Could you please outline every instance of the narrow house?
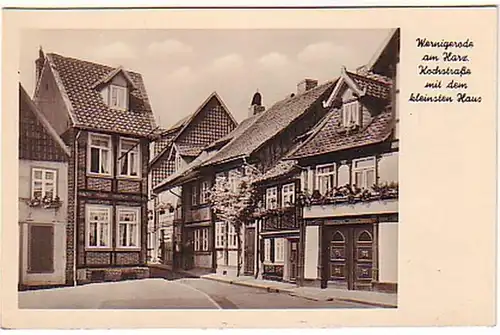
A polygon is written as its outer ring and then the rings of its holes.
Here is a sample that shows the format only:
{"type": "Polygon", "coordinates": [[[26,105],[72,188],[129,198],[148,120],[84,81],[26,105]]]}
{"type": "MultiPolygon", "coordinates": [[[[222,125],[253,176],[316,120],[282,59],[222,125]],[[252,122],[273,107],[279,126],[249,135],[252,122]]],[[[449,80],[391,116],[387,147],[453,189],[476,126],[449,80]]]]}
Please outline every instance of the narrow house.
{"type": "Polygon", "coordinates": [[[67,227],[72,224],[68,221],[68,163],[70,159],[70,152],[68,148],[43,115],[37,108],[22,86],[19,84],[19,230],[20,234],[19,263],[19,288],[23,288],[35,286],[51,286],[72,284],[72,264],[66,253],[67,246],[73,245],[73,236],[67,234],[67,227]]]}
{"type": "Polygon", "coordinates": [[[67,236],[74,236],[75,242],[67,245],[68,263],[77,270],[75,279],[72,272],[67,279],[80,283],[149,277],[146,261],[146,251],[149,145],[156,126],[142,77],[139,73],[126,70],[122,67],[113,67],[50,53],[46,54],[41,50],[36,62],[37,82],[34,99],[37,106],[69,148],[71,156],[68,166],[68,225],[66,231],[67,236]]]}
{"type": "Polygon", "coordinates": [[[340,79],[325,104],[331,110],[309,138],[289,155],[289,159],[295,159],[305,169],[302,173],[302,191],[307,194],[308,203],[304,208],[305,233],[304,256],[304,275],[306,282],[319,285],[346,288],[350,290],[381,290],[393,292],[397,290],[398,220],[398,151],[399,145],[397,95],[397,65],[399,61],[399,30],[396,30],[372,63],[355,74],[343,69],[340,79]]]}
{"type": "MultiPolygon", "coordinates": [[[[173,265],[173,258],[174,244],[181,240],[180,235],[181,205],[186,202],[181,200],[183,190],[179,187],[160,192],[158,186],[170,177],[186,168],[195,158],[199,156],[207,145],[224,138],[228,134],[236,127],[237,123],[222,99],[217,92],[212,92],[202,103],[195,112],[182,119],[169,129],[162,131],[158,139],[154,144],[154,156],[150,163],[151,185],[155,199],[154,214],[154,228],[150,230],[152,255],[158,259],[158,250],[163,249],[164,255],[160,258],[162,264],[173,265]],[[163,240],[163,248],[160,246],[163,240]]],[[[200,199],[196,199],[194,203],[202,213],[205,200],[202,195],[200,199]]],[[[195,248],[197,253],[202,253],[206,244],[198,243],[195,248]]],[[[178,244],[177,249],[181,249],[178,244]]]]}

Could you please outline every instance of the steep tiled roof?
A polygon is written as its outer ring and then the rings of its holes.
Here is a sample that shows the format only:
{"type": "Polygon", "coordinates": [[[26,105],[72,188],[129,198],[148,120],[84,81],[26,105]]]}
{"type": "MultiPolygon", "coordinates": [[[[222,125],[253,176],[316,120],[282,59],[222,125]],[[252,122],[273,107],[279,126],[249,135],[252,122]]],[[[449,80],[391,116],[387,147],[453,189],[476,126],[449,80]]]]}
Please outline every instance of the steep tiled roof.
{"type": "MultiPolygon", "coordinates": [[[[302,144],[288,155],[288,159],[295,159],[324,154],[333,152],[381,142],[387,139],[392,132],[393,120],[392,110],[389,106],[380,111],[374,111],[374,115],[370,122],[362,128],[353,132],[346,131],[341,122],[341,111],[337,108],[333,108],[315,128],[313,134],[302,144]]],[[[379,94],[389,99],[390,97],[390,86],[359,75],[352,76],[349,72],[358,85],[367,85],[367,95],[372,89],[374,94],[379,94]]]]}
{"type": "Polygon", "coordinates": [[[189,144],[176,144],[178,151],[181,156],[188,156],[193,157],[197,156],[202,152],[204,147],[203,145],[189,144]]]}
{"type": "Polygon", "coordinates": [[[126,71],[137,89],[132,89],[129,103],[130,107],[128,111],[111,110],[104,102],[98,90],[94,88],[95,84],[107,78],[115,69],[111,67],[77,59],[66,57],[49,52],[46,57],[56,77],[56,81],[62,90],[63,95],[67,95],[70,104],[69,109],[77,127],[115,132],[141,136],[150,135],[156,126],[143,81],[142,76],[136,72],[126,71]]]}
{"type": "Polygon", "coordinates": [[[209,148],[216,147],[227,144],[230,140],[239,136],[254,123],[261,114],[257,114],[247,118],[242,121],[241,122],[233,131],[229,133],[225,136],[215,141],[206,147],[209,148]]]}
{"type": "Polygon", "coordinates": [[[393,82],[389,78],[374,74],[367,74],[363,76],[355,73],[347,72],[347,75],[352,78],[357,85],[362,89],[366,89],[366,94],[373,97],[389,100],[390,96],[390,86],[393,82]]]}
{"type": "Polygon", "coordinates": [[[324,84],[303,93],[283,100],[276,103],[270,108],[259,115],[254,122],[241,132],[239,136],[235,137],[214,156],[202,165],[211,165],[226,162],[236,158],[250,155],[250,154],[264,143],[272,138],[298,118],[319,99],[323,99],[327,91],[332,88],[334,82],[328,82],[324,84]]]}
{"type": "Polygon", "coordinates": [[[285,176],[294,171],[298,169],[296,168],[297,160],[281,160],[273,167],[267,171],[261,176],[256,179],[256,183],[260,183],[278,178],[285,176]]]}

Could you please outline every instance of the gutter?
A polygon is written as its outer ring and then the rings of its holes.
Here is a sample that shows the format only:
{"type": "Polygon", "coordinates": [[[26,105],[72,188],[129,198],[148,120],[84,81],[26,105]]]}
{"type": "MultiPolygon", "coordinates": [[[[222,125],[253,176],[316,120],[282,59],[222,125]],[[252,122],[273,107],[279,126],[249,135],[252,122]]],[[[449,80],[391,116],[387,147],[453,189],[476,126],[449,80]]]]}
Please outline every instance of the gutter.
{"type": "Polygon", "coordinates": [[[77,258],[77,215],[78,203],[77,199],[78,181],[78,140],[81,134],[81,130],[79,129],[74,141],[75,152],[74,163],[75,163],[74,168],[74,209],[74,216],[73,223],[74,227],[73,238],[73,286],[77,286],[77,268],[76,264],[77,258]]]}

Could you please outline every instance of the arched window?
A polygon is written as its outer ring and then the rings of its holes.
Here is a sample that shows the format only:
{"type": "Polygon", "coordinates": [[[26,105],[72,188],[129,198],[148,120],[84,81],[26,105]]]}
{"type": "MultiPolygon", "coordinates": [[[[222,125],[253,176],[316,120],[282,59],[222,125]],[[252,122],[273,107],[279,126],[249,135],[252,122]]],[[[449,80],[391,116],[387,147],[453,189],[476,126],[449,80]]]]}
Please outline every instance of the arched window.
{"type": "Polygon", "coordinates": [[[337,242],[344,242],[345,240],[344,236],[341,232],[337,231],[333,236],[333,237],[332,241],[337,242]]]}
{"type": "Polygon", "coordinates": [[[366,231],[361,232],[359,236],[358,237],[358,241],[363,242],[370,242],[372,241],[372,237],[370,233],[369,232],[365,230],[366,231]]]}

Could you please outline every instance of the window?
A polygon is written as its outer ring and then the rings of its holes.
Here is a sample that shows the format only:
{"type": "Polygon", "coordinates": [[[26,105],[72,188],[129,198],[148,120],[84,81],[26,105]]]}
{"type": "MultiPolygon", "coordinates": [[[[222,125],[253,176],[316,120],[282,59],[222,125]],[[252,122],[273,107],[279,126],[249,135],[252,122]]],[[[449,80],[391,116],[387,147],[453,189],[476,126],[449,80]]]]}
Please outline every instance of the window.
{"type": "Polygon", "coordinates": [[[87,247],[93,248],[97,248],[110,247],[111,217],[111,206],[102,206],[92,205],[87,207],[87,216],[86,220],[87,226],[87,247]]]}
{"type": "Polygon", "coordinates": [[[324,196],[329,190],[333,189],[336,185],[336,168],[335,164],[330,164],[328,165],[317,166],[316,171],[316,175],[317,185],[319,192],[324,196]]]}
{"type": "Polygon", "coordinates": [[[215,247],[218,248],[224,248],[225,246],[225,241],[226,237],[225,235],[226,223],[224,222],[217,222],[215,227],[216,229],[216,236],[215,247]]]}
{"type": "Polygon", "coordinates": [[[120,139],[119,167],[119,172],[120,176],[137,177],[139,176],[140,166],[140,146],[139,141],[135,140],[124,139],[120,139]]]}
{"type": "Polygon", "coordinates": [[[267,263],[271,263],[271,240],[269,239],[265,239],[264,242],[264,262],[267,263]]]}
{"type": "Polygon", "coordinates": [[[275,262],[278,263],[283,263],[284,261],[284,250],[285,242],[284,238],[278,238],[274,240],[275,242],[275,262]]]}
{"type": "Polygon", "coordinates": [[[124,87],[112,85],[110,87],[110,96],[109,105],[111,108],[120,109],[127,109],[127,99],[128,101],[127,93],[127,89],[124,87]]]}
{"type": "Polygon", "coordinates": [[[183,161],[182,158],[178,152],[176,152],[175,157],[175,171],[180,171],[183,165],[183,161]]]}
{"type": "Polygon", "coordinates": [[[194,231],[194,250],[197,251],[208,251],[208,228],[202,228],[194,231]]]}
{"type": "Polygon", "coordinates": [[[231,188],[232,192],[237,192],[239,185],[238,180],[240,175],[238,170],[234,169],[236,170],[233,170],[229,171],[229,181],[231,188]]]}
{"type": "Polygon", "coordinates": [[[352,125],[353,124],[359,125],[360,123],[359,112],[359,103],[356,101],[352,101],[350,102],[344,103],[342,107],[342,117],[343,125],[344,127],[348,127],[352,125]]]}
{"type": "Polygon", "coordinates": [[[273,188],[268,188],[266,191],[266,209],[273,209],[277,208],[277,187],[271,187],[273,188]]]}
{"type": "Polygon", "coordinates": [[[375,177],[375,157],[360,159],[353,161],[353,184],[360,188],[369,188],[373,186],[376,182],[375,177]]]}
{"type": "Polygon", "coordinates": [[[107,135],[102,135],[90,134],[90,141],[89,168],[91,173],[109,175],[111,174],[111,137],[107,135]]]}
{"type": "Polygon", "coordinates": [[[285,207],[293,206],[294,205],[295,191],[295,184],[291,183],[291,184],[284,185],[282,188],[282,206],[285,207]]]}
{"type": "Polygon", "coordinates": [[[41,168],[32,168],[32,188],[31,192],[32,194],[32,198],[36,198],[43,199],[45,196],[49,199],[53,199],[57,195],[56,188],[56,178],[57,174],[56,170],[45,169],[41,168]]]}
{"type": "Polygon", "coordinates": [[[118,236],[118,247],[127,248],[135,248],[139,247],[140,226],[139,222],[140,216],[140,208],[118,208],[117,212],[118,236]]]}
{"type": "Polygon", "coordinates": [[[208,181],[204,181],[201,183],[200,202],[202,204],[204,204],[208,202],[209,198],[209,183],[208,181]]]}
{"type": "Polygon", "coordinates": [[[198,186],[197,184],[193,184],[191,190],[191,198],[192,206],[194,206],[198,205],[198,199],[199,201],[198,192],[198,186]]]}
{"type": "Polygon", "coordinates": [[[230,223],[229,222],[228,236],[229,240],[228,245],[229,248],[237,248],[237,235],[236,230],[234,224],[230,223]]]}

